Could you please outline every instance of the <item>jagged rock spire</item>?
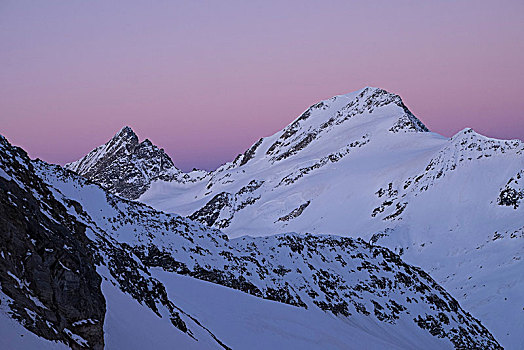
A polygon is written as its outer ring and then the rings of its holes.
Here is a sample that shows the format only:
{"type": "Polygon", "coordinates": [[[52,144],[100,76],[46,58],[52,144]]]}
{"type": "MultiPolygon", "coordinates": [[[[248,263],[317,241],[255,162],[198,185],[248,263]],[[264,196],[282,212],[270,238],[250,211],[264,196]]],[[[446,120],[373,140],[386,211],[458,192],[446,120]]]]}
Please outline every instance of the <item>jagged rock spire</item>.
{"type": "Polygon", "coordinates": [[[79,160],[65,165],[65,167],[101,184],[105,188],[131,199],[136,199],[148,188],[153,180],[162,177],[168,177],[179,172],[171,159],[164,150],[159,148],[147,139],[140,143],[138,137],[131,127],[125,126],[106,143],[98,147],[79,160]]]}

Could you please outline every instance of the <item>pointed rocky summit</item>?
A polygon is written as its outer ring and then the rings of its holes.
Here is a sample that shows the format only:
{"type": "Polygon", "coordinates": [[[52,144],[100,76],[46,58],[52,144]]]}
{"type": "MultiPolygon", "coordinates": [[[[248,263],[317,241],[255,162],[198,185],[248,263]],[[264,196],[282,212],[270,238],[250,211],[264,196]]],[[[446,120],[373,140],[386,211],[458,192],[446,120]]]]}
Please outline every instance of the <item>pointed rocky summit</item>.
{"type": "Polygon", "coordinates": [[[147,139],[140,143],[136,133],[129,126],[125,126],[106,143],[98,147],[82,158],[74,162],[66,164],[65,168],[74,171],[112,191],[130,199],[135,199],[145,192],[153,180],[158,178],[169,179],[171,175],[181,172],[175,166],[170,157],[161,149],[154,145],[147,139]]]}

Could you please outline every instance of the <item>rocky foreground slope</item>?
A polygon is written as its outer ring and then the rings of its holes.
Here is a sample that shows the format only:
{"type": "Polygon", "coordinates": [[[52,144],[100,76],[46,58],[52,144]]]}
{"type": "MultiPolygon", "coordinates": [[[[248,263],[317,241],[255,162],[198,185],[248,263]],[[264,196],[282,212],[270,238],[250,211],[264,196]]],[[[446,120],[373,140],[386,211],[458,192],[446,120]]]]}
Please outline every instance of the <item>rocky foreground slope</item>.
{"type": "Polygon", "coordinates": [[[260,238],[244,237],[230,240],[225,234],[177,215],[157,211],[143,204],[122,199],[107,192],[98,185],[58,166],[30,160],[24,151],[0,137],[0,233],[2,237],[0,264],[2,343],[19,348],[52,348],[66,345],[74,349],[132,346],[154,346],[158,348],[170,348],[175,344],[182,348],[266,348],[271,341],[290,346],[302,342],[306,348],[352,348],[373,347],[404,348],[471,348],[498,349],[499,344],[481,323],[461,308],[458,302],[422,270],[406,263],[392,251],[357,239],[325,235],[284,234],[260,238]],[[216,301],[217,305],[196,297],[222,295],[224,303],[243,302],[240,306],[219,312],[221,301],[216,301]],[[304,341],[305,320],[313,321],[309,341],[304,341]],[[242,309],[260,312],[260,318],[250,314],[243,313],[242,309]],[[229,322],[237,327],[232,330],[223,327],[229,322]],[[289,323],[283,327],[280,323],[284,318],[289,323]],[[263,314],[265,309],[273,310],[271,314],[263,314]],[[199,279],[207,284],[194,284],[199,279]],[[183,306],[178,305],[177,294],[183,306]],[[238,323],[239,317],[247,322],[238,323]]]}
{"type": "MultiPolygon", "coordinates": [[[[138,199],[160,210],[180,214],[223,231],[230,237],[271,235],[290,231],[299,233],[316,232],[355,237],[390,248],[403,256],[404,260],[423,267],[493,331],[503,344],[510,348],[524,348],[524,284],[522,255],[524,251],[524,181],[524,142],[517,140],[498,140],[485,137],[467,128],[448,138],[431,132],[409,110],[399,96],[378,88],[366,88],[353,93],[337,96],[313,105],[287,127],[271,136],[262,138],[234,160],[209,173],[202,172],[182,173],[173,166],[170,171],[175,177],[146,182],[148,186],[139,186],[142,193],[138,199]]],[[[106,187],[118,195],[126,196],[123,186],[106,187]]],[[[75,169],[88,178],[98,180],[84,170],[75,169]]]]}

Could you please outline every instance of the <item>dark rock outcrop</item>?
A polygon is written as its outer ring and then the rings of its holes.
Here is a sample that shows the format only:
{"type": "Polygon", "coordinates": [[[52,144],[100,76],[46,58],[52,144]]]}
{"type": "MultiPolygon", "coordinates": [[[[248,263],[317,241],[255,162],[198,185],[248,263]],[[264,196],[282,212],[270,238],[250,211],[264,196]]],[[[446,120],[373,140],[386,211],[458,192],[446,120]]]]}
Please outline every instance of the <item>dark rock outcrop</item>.
{"type": "Polygon", "coordinates": [[[0,166],[7,176],[0,176],[0,239],[2,243],[0,257],[0,280],[2,292],[13,300],[8,304],[12,317],[20,322],[26,329],[46,339],[63,342],[74,349],[86,348],[95,349],[102,349],[104,345],[103,327],[106,307],[105,300],[100,287],[101,279],[95,269],[95,257],[91,243],[85,234],[85,227],[74,219],[62,204],[55,200],[47,187],[34,175],[33,166],[27,159],[26,153],[17,148],[10,148],[12,152],[5,152],[6,140],[1,138],[0,166]]]}

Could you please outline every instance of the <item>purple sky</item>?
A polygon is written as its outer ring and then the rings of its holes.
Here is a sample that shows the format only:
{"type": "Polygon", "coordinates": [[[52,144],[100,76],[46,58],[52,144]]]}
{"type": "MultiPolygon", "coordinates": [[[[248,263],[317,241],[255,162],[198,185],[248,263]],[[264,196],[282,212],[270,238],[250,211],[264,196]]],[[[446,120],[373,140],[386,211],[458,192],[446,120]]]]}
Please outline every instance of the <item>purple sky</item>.
{"type": "Polygon", "coordinates": [[[105,142],[124,125],[131,125],[142,139],[147,137],[167,151],[179,167],[186,169],[194,167],[213,168],[242,152],[260,137],[274,133],[288,124],[311,104],[334,95],[354,91],[366,86],[376,86],[400,94],[410,109],[432,130],[448,136],[467,126],[491,137],[524,139],[524,1],[158,1],[47,1],[1,0],[0,5],[0,132],[12,142],[25,148],[31,156],[58,163],[75,160],[96,146],[105,142]]]}

